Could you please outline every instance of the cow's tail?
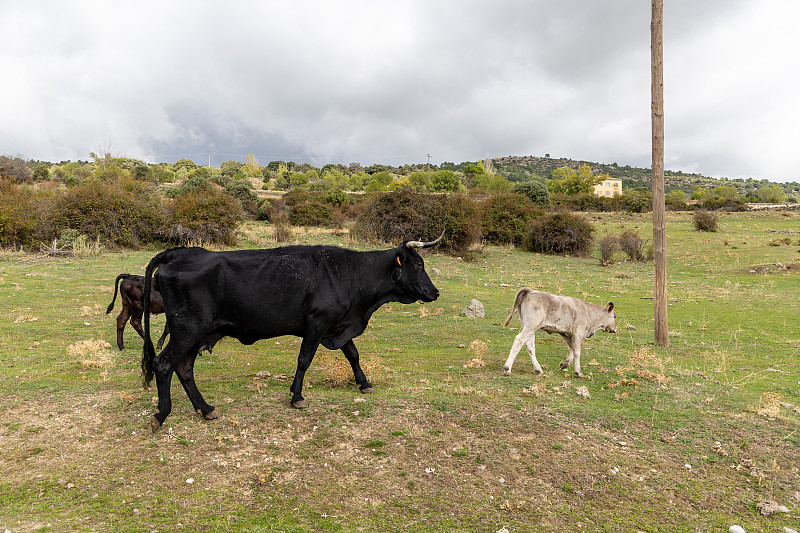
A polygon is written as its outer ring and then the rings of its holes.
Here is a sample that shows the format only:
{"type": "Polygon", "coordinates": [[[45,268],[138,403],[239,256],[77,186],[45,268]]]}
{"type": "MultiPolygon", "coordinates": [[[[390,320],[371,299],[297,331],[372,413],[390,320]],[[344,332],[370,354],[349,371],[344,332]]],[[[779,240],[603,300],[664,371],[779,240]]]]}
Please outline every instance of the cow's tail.
{"type": "Polygon", "coordinates": [[[532,290],[532,289],[525,287],[518,291],[515,297],[515,301],[510,314],[504,323],[504,327],[508,326],[512,319],[516,311],[521,307],[522,303],[526,297],[532,290]]]}
{"type": "Polygon", "coordinates": [[[143,383],[145,387],[149,386],[155,376],[154,369],[155,350],[150,333],[150,298],[152,283],[153,272],[160,266],[169,262],[171,255],[170,250],[157,254],[149,263],[146,268],[144,279],[144,291],[143,310],[144,332],[145,331],[143,353],[141,366],[143,377],[143,383]]]}
{"type": "Polygon", "coordinates": [[[111,302],[107,308],[106,314],[108,314],[113,310],[118,291],[118,287],[120,280],[129,278],[131,274],[121,274],[115,279],[114,291],[114,295],[111,302]]]}

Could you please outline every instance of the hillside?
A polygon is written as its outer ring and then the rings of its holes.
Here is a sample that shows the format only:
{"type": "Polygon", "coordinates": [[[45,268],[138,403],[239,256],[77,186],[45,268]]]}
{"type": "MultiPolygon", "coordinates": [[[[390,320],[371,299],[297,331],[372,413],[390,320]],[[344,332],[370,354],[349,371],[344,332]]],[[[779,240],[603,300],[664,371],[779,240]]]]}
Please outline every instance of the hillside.
{"type": "MultiPolygon", "coordinates": [[[[651,188],[651,169],[621,166],[616,163],[607,164],[573,159],[529,156],[506,156],[492,159],[492,166],[499,172],[513,181],[525,181],[538,178],[549,179],[554,169],[565,166],[576,169],[583,164],[589,164],[594,174],[607,174],[612,177],[623,179],[623,188],[644,187],[651,188]]],[[[770,184],[768,180],[741,179],[729,180],[724,178],[718,179],[697,174],[665,170],[665,190],[680,189],[688,193],[692,192],[695,186],[711,188],[723,185],[733,185],[743,195],[759,185],[770,184]]],[[[787,193],[800,191],[800,184],[794,182],[781,184],[787,193]]]]}

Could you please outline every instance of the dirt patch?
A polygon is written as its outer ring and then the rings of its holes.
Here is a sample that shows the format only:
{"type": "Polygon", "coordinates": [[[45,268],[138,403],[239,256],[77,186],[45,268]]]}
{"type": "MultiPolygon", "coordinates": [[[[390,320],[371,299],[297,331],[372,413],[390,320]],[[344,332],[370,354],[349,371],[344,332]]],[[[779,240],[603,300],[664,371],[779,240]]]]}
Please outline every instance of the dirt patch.
{"type": "Polygon", "coordinates": [[[26,496],[30,510],[20,515],[1,515],[2,525],[16,531],[25,523],[49,523],[54,530],[82,527],[92,529],[120,528],[173,530],[195,524],[198,530],[268,513],[289,518],[304,529],[316,529],[323,519],[340,528],[399,530],[401,524],[417,523],[453,531],[563,529],[594,530],[592,524],[604,524],[614,531],[688,525],[709,505],[732,516],[753,515],[753,488],[766,495],[795,482],[800,471],[784,459],[797,451],[778,439],[753,439],[743,423],[715,415],[696,422],[704,437],[679,428],[669,432],[639,421],[612,428],[602,421],[579,420],[547,407],[546,398],[522,391],[519,404],[492,403],[486,395],[469,394],[473,400],[457,405],[424,405],[414,399],[402,401],[342,394],[335,405],[317,395],[313,407],[301,413],[286,406],[284,384],[266,384],[247,399],[222,407],[222,418],[209,422],[195,415],[179,396],[168,424],[153,436],[146,427],[152,409],[148,391],[122,395],[112,391],[39,399],[35,404],[4,398],[0,439],[5,459],[0,469],[4,486],[26,496]],[[70,514],[59,523],[46,510],[69,498],[70,514]],[[631,506],[651,509],[645,516],[621,511],[631,506]]]}
{"type": "Polygon", "coordinates": [[[800,264],[792,263],[775,263],[766,265],[752,266],[746,271],[751,274],[778,274],[793,271],[800,271],[800,264]]]}

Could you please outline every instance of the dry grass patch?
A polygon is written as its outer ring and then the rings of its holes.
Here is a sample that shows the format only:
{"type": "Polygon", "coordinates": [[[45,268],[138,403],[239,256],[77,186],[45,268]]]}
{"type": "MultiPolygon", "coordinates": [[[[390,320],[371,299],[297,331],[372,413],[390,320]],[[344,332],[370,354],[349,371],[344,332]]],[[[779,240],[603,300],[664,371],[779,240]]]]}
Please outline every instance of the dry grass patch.
{"type": "Polygon", "coordinates": [[[78,359],[81,364],[84,368],[107,368],[111,366],[113,362],[113,354],[107,350],[112,346],[107,342],[100,339],[89,339],[91,340],[80,341],[67,347],[67,355],[71,358],[78,359]]]}
{"type": "Polygon", "coordinates": [[[472,341],[468,349],[475,357],[466,364],[465,363],[464,368],[481,368],[486,366],[484,359],[484,357],[488,350],[487,344],[480,340],[477,339],[472,341]]]}
{"type": "MultiPolygon", "coordinates": [[[[337,386],[352,382],[354,379],[352,368],[350,364],[344,356],[339,352],[324,350],[317,354],[315,359],[322,369],[326,382],[334,386],[337,386]]],[[[375,354],[369,354],[368,358],[361,357],[359,362],[362,369],[367,376],[370,382],[379,381],[381,377],[387,373],[389,369],[383,364],[381,358],[375,354]]]]}

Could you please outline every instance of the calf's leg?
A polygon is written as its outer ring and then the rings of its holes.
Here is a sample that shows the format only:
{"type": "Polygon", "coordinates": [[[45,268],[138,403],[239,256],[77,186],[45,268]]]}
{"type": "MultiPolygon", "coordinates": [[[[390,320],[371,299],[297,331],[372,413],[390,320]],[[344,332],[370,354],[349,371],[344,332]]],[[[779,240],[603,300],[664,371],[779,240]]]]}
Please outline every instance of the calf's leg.
{"type": "Polygon", "coordinates": [[[158,340],[156,346],[158,350],[162,350],[161,349],[165,340],[169,333],[169,327],[167,323],[161,336],[158,340]]]}
{"type": "Polygon", "coordinates": [[[536,357],[535,352],[535,333],[525,344],[527,350],[531,358],[534,370],[537,374],[542,374],[543,371],[536,357]]]}
{"type": "Polygon", "coordinates": [[[518,334],[515,338],[508,357],[503,369],[506,376],[511,375],[511,369],[516,358],[523,345],[526,345],[529,340],[534,339],[535,333],[536,330],[528,330],[523,327],[522,331],[518,334]]]}
{"type": "Polygon", "coordinates": [[[124,349],[124,329],[126,323],[130,317],[130,312],[127,306],[123,305],[122,310],[117,318],[117,344],[119,349],[122,350],[124,349]]]}
{"type": "Polygon", "coordinates": [[[567,359],[560,364],[560,369],[565,370],[574,363],[574,368],[576,376],[580,378],[584,377],[581,371],[580,361],[581,347],[581,340],[573,337],[565,337],[569,346],[569,353],[567,359]]]}

